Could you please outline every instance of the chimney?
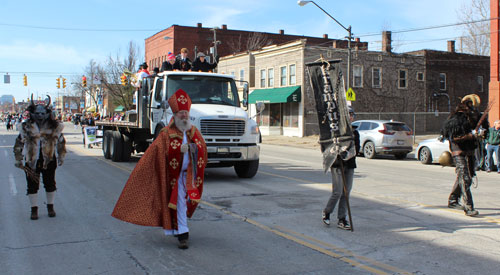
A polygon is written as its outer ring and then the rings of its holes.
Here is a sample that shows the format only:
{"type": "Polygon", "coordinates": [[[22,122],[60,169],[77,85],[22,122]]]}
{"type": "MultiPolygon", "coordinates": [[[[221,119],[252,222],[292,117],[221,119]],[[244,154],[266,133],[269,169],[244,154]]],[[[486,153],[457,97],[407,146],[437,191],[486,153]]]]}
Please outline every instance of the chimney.
{"type": "Polygon", "coordinates": [[[328,34],[323,34],[323,38],[326,39],[328,39],[328,34]]]}
{"type": "Polygon", "coordinates": [[[223,30],[227,30],[227,25],[225,24],[223,24],[222,27],[223,30]]]}
{"type": "Polygon", "coordinates": [[[197,23],[197,27],[200,28],[202,28],[202,23],[197,23]]]}
{"type": "Polygon", "coordinates": [[[279,32],[280,35],[284,35],[284,30],[282,29],[280,29],[279,32]]]}
{"type": "Polygon", "coordinates": [[[382,34],[382,51],[385,52],[391,52],[392,48],[391,45],[391,31],[383,31],[382,34]]]}
{"type": "Polygon", "coordinates": [[[447,44],[448,52],[453,53],[455,52],[455,42],[454,40],[451,40],[447,41],[447,44]]]}
{"type": "Polygon", "coordinates": [[[359,38],[355,38],[355,42],[358,43],[360,43],[360,38],[358,37],[359,38]]]}

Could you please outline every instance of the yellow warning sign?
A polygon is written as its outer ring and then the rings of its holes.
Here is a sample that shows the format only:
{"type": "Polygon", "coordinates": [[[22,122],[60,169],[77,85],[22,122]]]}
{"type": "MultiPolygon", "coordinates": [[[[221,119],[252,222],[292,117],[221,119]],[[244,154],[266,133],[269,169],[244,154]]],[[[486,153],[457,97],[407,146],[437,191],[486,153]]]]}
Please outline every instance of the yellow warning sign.
{"type": "Polygon", "coordinates": [[[346,93],[346,100],[349,101],[356,101],[356,95],[353,89],[351,88],[350,87],[346,93]]]}

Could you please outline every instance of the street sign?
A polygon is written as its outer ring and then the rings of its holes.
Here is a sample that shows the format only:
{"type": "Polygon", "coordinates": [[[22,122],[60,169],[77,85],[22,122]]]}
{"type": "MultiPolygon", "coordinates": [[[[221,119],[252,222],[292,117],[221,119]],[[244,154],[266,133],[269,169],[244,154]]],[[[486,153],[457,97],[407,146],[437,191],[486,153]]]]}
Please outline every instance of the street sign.
{"type": "Polygon", "coordinates": [[[101,84],[101,81],[98,75],[96,74],[97,75],[93,75],[93,83],[94,85],[98,85],[101,84]]]}
{"type": "Polygon", "coordinates": [[[350,87],[346,93],[346,100],[349,101],[356,101],[356,95],[353,89],[351,88],[350,87]]]}
{"type": "Polygon", "coordinates": [[[4,84],[10,84],[10,75],[6,74],[4,76],[4,84]]]}

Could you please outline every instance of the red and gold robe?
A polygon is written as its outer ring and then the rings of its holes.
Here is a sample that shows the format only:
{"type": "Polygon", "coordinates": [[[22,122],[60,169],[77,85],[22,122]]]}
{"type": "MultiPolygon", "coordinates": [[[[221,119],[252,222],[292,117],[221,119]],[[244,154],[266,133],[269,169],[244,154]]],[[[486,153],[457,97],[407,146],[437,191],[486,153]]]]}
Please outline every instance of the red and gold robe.
{"type": "MultiPolygon", "coordinates": [[[[134,224],[148,226],[157,226],[166,229],[177,229],[177,217],[176,213],[179,176],[182,168],[183,154],[179,151],[183,140],[183,133],[177,129],[172,121],[169,126],[165,127],[144,154],[132,172],[118,200],[112,213],[112,217],[134,224]]],[[[188,145],[197,146],[197,160],[192,160],[192,154],[188,153],[190,162],[188,166],[186,180],[187,208],[187,216],[191,217],[201,199],[203,189],[204,171],[207,161],[207,153],[205,141],[196,127],[192,126],[186,133],[188,145]]]]}

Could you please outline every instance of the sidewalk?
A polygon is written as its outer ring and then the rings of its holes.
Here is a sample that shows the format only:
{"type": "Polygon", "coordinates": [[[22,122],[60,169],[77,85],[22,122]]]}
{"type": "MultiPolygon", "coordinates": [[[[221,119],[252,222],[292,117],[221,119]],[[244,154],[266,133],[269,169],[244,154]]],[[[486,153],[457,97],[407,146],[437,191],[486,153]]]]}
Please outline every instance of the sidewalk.
{"type": "MultiPolygon", "coordinates": [[[[318,142],[319,140],[319,135],[313,135],[311,136],[300,137],[278,136],[262,136],[262,143],[265,144],[277,145],[298,147],[303,148],[318,149],[319,151],[320,146],[318,142]]],[[[439,135],[435,134],[433,135],[419,135],[415,136],[415,142],[413,146],[415,150],[418,145],[418,143],[424,140],[434,138],[439,135]]]]}

